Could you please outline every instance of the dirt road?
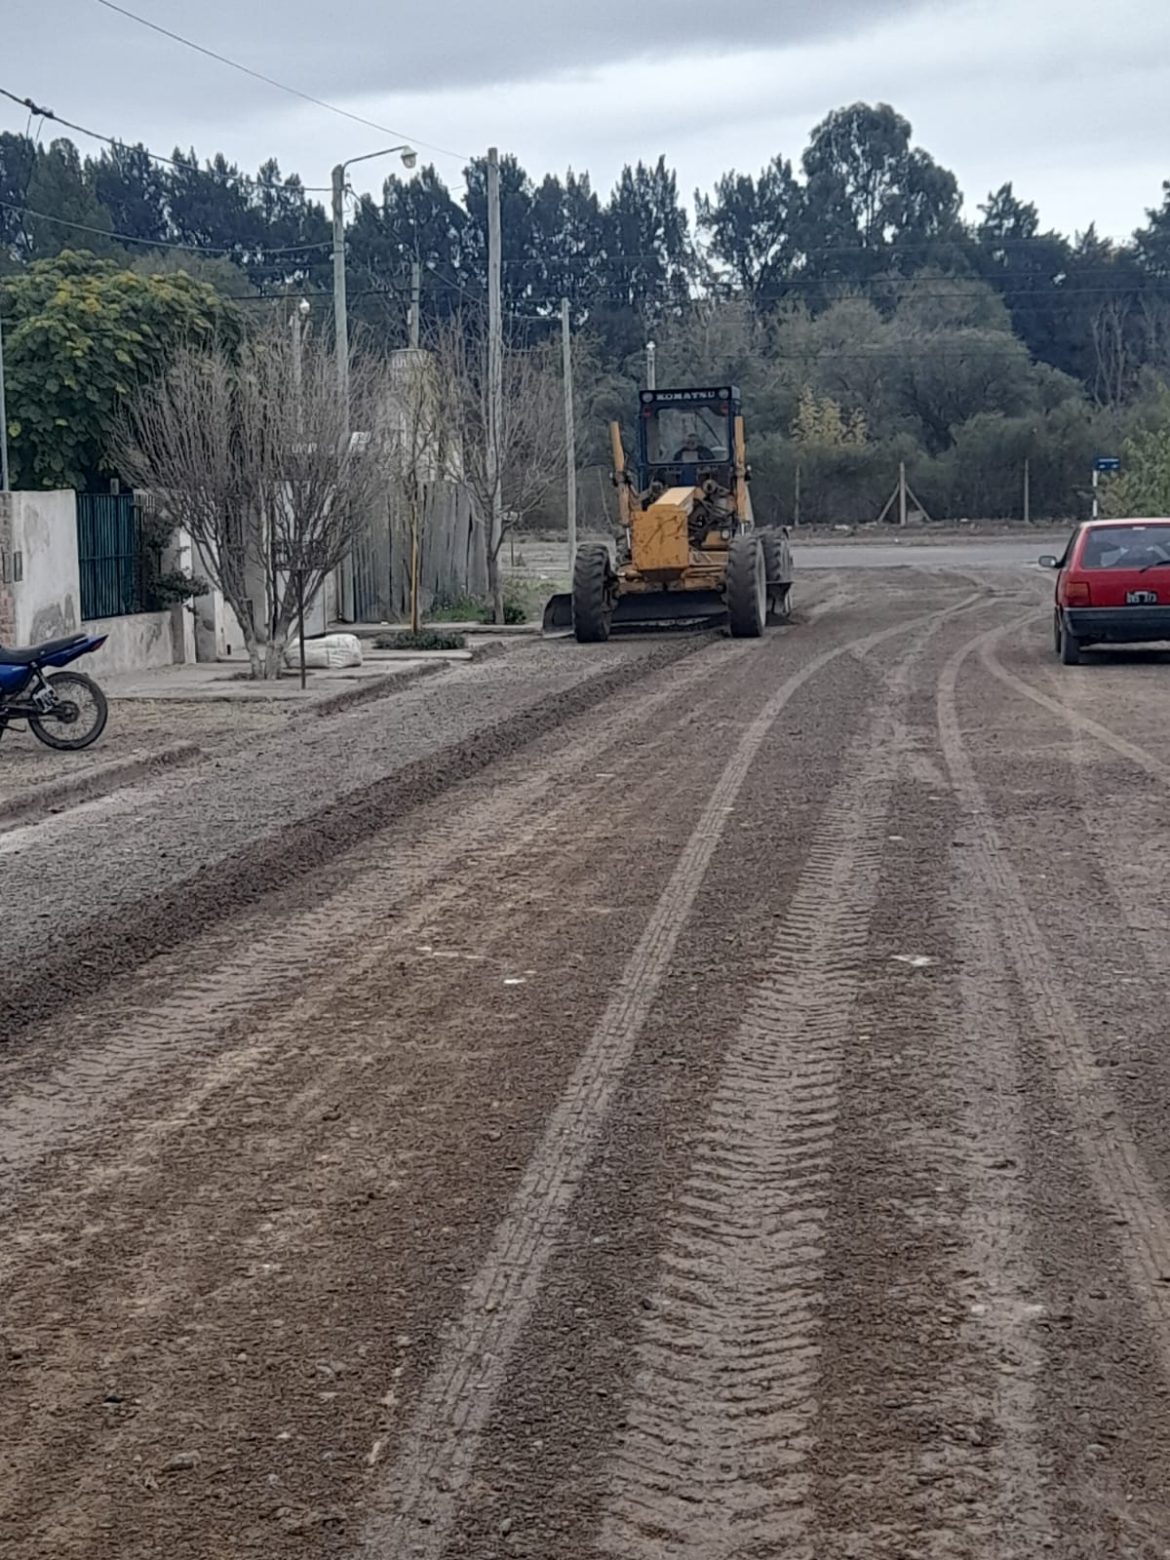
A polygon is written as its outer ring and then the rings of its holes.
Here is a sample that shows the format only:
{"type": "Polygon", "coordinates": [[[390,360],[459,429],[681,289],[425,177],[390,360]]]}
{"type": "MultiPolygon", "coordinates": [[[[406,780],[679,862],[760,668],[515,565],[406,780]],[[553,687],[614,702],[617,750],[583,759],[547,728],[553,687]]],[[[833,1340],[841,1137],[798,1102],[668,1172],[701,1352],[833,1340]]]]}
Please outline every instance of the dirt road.
{"type": "Polygon", "coordinates": [[[800,623],[757,644],[699,639],[531,648],[316,727],[306,752],[279,736],[268,793],[259,759],[154,780],[114,800],[0,836],[12,938],[0,1074],[0,1554],[13,1560],[309,1560],[316,1557],[616,1560],[1036,1560],[1170,1555],[1170,1048],[1166,1043],[1168,667],[1155,656],[1061,670],[1049,655],[1043,581],[1022,572],[964,573],[939,560],[929,568],[820,574],[805,586],[800,623]]]}

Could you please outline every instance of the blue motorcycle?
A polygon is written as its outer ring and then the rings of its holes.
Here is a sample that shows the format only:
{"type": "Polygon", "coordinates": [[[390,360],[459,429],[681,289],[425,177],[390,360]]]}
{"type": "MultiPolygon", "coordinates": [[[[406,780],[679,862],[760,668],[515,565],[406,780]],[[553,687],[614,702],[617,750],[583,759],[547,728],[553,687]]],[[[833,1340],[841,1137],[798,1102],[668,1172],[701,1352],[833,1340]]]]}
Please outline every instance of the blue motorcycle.
{"type": "Polygon", "coordinates": [[[55,671],[46,673],[46,668],[59,668],[101,647],[108,636],[79,633],[29,648],[0,648],[0,737],[12,721],[26,720],[35,737],[52,749],[75,751],[90,746],[102,734],[108,717],[107,700],[99,687],[88,677],[77,671],[55,671]]]}

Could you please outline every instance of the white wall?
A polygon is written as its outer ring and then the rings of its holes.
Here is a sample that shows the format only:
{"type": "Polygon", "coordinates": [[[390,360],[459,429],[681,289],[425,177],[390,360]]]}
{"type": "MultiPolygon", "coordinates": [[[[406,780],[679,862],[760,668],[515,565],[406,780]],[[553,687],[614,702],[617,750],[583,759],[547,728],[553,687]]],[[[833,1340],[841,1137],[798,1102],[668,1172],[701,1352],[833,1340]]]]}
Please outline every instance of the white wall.
{"type": "Polygon", "coordinates": [[[76,500],[73,491],[11,493],[11,537],[14,611],[13,642],[21,645],[42,643],[80,630],[80,585],[77,546],[76,500]]]}
{"type": "Polygon", "coordinates": [[[116,674],[173,665],[176,660],[173,609],[160,612],[129,614],[106,619],[86,620],[83,629],[95,635],[108,634],[107,643],[93,655],[94,674],[99,680],[102,673],[116,674]]]}

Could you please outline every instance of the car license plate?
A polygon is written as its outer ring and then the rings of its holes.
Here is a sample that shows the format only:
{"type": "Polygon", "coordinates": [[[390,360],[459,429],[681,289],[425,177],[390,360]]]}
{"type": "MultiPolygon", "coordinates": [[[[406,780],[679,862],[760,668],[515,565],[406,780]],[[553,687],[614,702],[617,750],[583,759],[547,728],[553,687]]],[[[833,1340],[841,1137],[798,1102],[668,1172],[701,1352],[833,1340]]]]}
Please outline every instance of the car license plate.
{"type": "Polygon", "coordinates": [[[1156,592],[1145,590],[1127,591],[1126,600],[1126,605],[1157,605],[1158,599],[1156,592]]]}

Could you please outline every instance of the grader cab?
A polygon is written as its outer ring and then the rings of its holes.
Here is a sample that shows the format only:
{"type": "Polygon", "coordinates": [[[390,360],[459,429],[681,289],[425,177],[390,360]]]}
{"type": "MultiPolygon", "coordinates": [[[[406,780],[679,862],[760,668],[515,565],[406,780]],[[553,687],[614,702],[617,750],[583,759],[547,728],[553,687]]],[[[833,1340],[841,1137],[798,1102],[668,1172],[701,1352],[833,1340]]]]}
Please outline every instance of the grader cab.
{"type": "Polygon", "coordinates": [[[574,632],[580,642],[602,642],[614,630],[684,623],[726,623],[734,637],[758,637],[768,622],[786,617],[793,570],[786,533],[780,530],[760,532],[754,528],[739,391],[734,386],[640,391],[636,460],[628,465],[617,423],[610,424],[614,482],[617,489],[621,526],[615,559],[606,543],[582,545],[574,561],[572,592],[552,597],[546,608],[543,627],[548,634],[574,632]]]}

